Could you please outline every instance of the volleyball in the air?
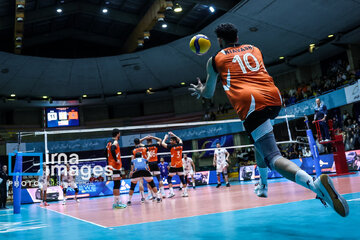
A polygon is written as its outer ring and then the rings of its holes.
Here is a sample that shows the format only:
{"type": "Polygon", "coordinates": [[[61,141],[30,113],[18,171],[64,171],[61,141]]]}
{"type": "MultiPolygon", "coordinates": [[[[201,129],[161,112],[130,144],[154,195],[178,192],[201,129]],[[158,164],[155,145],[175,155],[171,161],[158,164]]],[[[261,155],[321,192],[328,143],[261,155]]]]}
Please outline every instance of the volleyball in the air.
{"type": "Polygon", "coordinates": [[[190,48],[194,53],[198,55],[202,55],[206,53],[210,48],[211,47],[211,43],[207,36],[206,36],[202,34],[198,34],[191,38],[189,45],[190,47],[190,48]]]}

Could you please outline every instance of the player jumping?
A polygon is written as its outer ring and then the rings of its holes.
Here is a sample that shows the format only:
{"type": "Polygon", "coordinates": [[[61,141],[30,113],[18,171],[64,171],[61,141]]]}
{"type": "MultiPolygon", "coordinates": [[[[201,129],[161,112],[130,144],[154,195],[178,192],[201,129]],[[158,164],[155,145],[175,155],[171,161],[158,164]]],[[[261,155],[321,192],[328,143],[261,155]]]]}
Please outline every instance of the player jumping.
{"type": "Polygon", "coordinates": [[[193,96],[211,98],[214,93],[218,77],[220,77],[226,94],[233,107],[238,114],[240,119],[244,121],[244,127],[253,140],[256,151],[260,154],[261,158],[256,158],[260,174],[260,184],[256,187],[255,191],[258,196],[267,197],[267,167],[277,171],[284,177],[305,187],[316,193],[324,205],[329,204],[340,215],[344,217],[348,215],[349,209],[347,202],[336,190],[331,180],[328,175],[322,174],[314,181],[312,177],[292,162],[282,156],[277,146],[270,120],[278,116],[282,103],[281,95],[272,78],[268,73],[265,68],[261,51],[255,46],[247,44],[238,44],[237,28],[232,24],[228,23],[224,23],[217,26],[215,30],[221,49],[215,56],[210,58],[207,63],[207,78],[204,86],[198,77],[198,85],[192,84],[190,90],[193,96]]]}

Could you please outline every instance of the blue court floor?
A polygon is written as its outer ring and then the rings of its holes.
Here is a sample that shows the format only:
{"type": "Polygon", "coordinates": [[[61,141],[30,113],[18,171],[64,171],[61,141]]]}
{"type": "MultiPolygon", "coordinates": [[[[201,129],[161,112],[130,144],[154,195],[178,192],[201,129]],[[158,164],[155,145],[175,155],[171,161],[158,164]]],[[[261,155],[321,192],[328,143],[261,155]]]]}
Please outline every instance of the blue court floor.
{"type": "Polygon", "coordinates": [[[360,218],[360,192],[343,195],[348,201],[351,213],[345,218],[340,217],[331,209],[325,209],[318,200],[314,199],[232,211],[168,220],[115,227],[105,227],[78,219],[43,208],[36,204],[22,205],[21,214],[13,215],[12,209],[0,211],[0,239],[36,240],[41,239],[129,239],[133,240],[140,239],[220,239],[275,239],[279,240],[286,239],[360,239],[360,229],[358,225],[360,218]]]}

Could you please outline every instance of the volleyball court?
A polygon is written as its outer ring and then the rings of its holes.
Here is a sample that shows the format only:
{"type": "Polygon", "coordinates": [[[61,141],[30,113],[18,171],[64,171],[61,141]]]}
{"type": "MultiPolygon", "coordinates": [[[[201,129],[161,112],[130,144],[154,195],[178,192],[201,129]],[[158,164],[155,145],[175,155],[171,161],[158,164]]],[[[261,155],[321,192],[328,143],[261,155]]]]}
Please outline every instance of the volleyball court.
{"type": "MultiPolygon", "coordinates": [[[[41,206],[47,213],[52,212],[104,228],[111,228],[136,224],[158,222],[223,213],[269,206],[280,206],[279,204],[297,203],[295,208],[288,208],[294,211],[299,210],[298,215],[302,215],[306,205],[302,206],[304,200],[311,200],[311,208],[323,217],[339,218],[332,209],[325,209],[314,193],[281,177],[277,172],[269,170],[269,192],[267,198],[260,198],[254,194],[254,185],[258,182],[259,174],[255,161],[256,157],[252,144],[243,130],[242,123],[238,120],[226,120],[214,122],[202,122],[123,127],[117,128],[121,131],[120,144],[122,167],[121,171],[120,200],[125,205],[129,199],[128,193],[131,187],[131,162],[134,146],[134,138],[143,139],[151,135],[162,140],[171,131],[183,141],[183,149],[181,155],[185,154],[194,161],[193,174],[187,174],[188,197],[181,196],[185,188],[179,176],[172,177],[174,197],[169,198],[169,183],[166,175],[160,178],[164,185],[166,194],[159,203],[151,199],[151,194],[148,190],[148,185],[144,183],[145,195],[144,202],[137,183],[131,205],[120,209],[112,209],[114,183],[113,176],[106,171],[108,156],[105,148],[107,143],[111,141],[113,128],[67,130],[21,133],[21,143],[26,144],[25,152],[29,153],[46,152],[43,161],[50,170],[50,183],[47,192],[48,207],[41,206]],[[63,205],[64,191],[60,172],[64,169],[67,163],[79,169],[74,180],[78,188],[77,196],[80,202],[73,201],[75,190],[68,186],[66,193],[67,202],[63,205]],[[217,174],[214,153],[218,144],[228,152],[227,175],[230,181],[230,186],[226,186],[223,172],[217,174]],[[220,175],[221,186],[217,183],[220,175]]],[[[295,116],[284,116],[276,119],[274,129],[280,150],[295,143],[299,146],[308,146],[307,136],[292,137],[288,120],[295,116]]],[[[357,174],[351,177],[333,178],[335,188],[349,200],[350,209],[359,198],[360,178],[357,174]]],[[[23,185],[22,203],[33,203],[39,208],[41,200],[36,184],[23,185]]],[[[22,168],[27,173],[38,173],[41,168],[41,162],[37,157],[23,157],[22,168]]],[[[165,163],[171,164],[171,152],[160,145],[156,154],[159,165],[162,158],[165,163]]],[[[298,165],[314,174],[315,170],[312,158],[292,160],[298,165]]],[[[325,159],[330,166],[322,166],[325,172],[335,172],[334,163],[325,159]]],[[[154,177],[155,186],[159,189],[159,181],[154,177]]],[[[282,214],[294,214],[284,208],[282,214]]],[[[144,142],[145,146],[150,143],[144,142]]]]}

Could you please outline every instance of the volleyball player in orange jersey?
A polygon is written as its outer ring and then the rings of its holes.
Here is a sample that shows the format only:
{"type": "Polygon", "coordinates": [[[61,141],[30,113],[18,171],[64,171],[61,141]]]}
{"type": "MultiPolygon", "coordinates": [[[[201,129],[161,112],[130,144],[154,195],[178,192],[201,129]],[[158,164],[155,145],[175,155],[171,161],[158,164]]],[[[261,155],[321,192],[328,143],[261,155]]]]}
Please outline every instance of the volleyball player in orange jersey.
{"type": "Polygon", "coordinates": [[[170,192],[168,198],[171,198],[175,196],[172,185],[171,181],[173,176],[178,175],[180,179],[181,182],[183,183],[184,189],[182,196],[184,197],[188,197],[187,189],[187,185],[184,176],[184,172],[183,168],[182,157],[183,143],[181,139],[173,133],[169,132],[170,133],[166,134],[162,142],[162,146],[168,149],[170,149],[171,155],[171,161],[168,179],[167,177],[170,192]],[[170,144],[167,144],[166,142],[169,136],[170,134],[170,144]]]}
{"type": "Polygon", "coordinates": [[[120,131],[119,129],[113,129],[112,134],[113,140],[109,142],[108,143],[106,149],[107,147],[107,156],[108,164],[112,167],[113,171],[112,178],[114,182],[113,191],[114,199],[113,208],[126,208],[127,204],[122,204],[120,198],[121,174],[121,170],[122,166],[120,149],[119,145],[120,131]]]}
{"type": "Polygon", "coordinates": [[[165,192],[162,179],[160,179],[160,170],[158,164],[158,154],[157,156],[158,149],[161,144],[162,139],[152,136],[149,135],[142,139],[142,140],[146,140],[147,144],[146,145],[148,156],[148,162],[150,170],[153,176],[157,178],[159,184],[158,188],[162,195],[162,197],[165,197],[165,192]],[[153,140],[157,141],[154,145],[152,140],[153,140]]]}
{"type": "Polygon", "coordinates": [[[241,120],[244,120],[244,127],[253,140],[255,148],[261,157],[256,159],[259,167],[260,177],[259,183],[255,188],[255,193],[260,197],[267,197],[267,167],[277,171],[284,177],[305,187],[316,193],[324,205],[329,204],[340,215],[344,217],[348,215],[349,209],[347,202],[335,189],[331,180],[328,175],[322,174],[315,181],[311,176],[301,169],[295,164],[282,156],[277,146],[270,120],[276,117],[281,109],[282,101],[279,91],[275,85],[272,78],[267,72],[265,68],[261,51],[257,47],[247,44],[238,44],[237,28],[231,23],[224,23],[217,26],[215,32],[217,36],[221,49],[217,54],[209,59],[207,63],[207,78],[204,86],[198,77],[198,85],[191,84],[192,95],[199,97],[211,98],[215,90],[217,78],[220,78],[224,89],[230,102],[239,116],[241,120]]]}

